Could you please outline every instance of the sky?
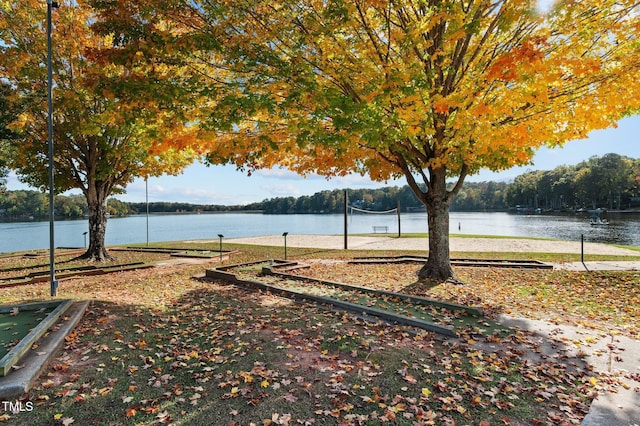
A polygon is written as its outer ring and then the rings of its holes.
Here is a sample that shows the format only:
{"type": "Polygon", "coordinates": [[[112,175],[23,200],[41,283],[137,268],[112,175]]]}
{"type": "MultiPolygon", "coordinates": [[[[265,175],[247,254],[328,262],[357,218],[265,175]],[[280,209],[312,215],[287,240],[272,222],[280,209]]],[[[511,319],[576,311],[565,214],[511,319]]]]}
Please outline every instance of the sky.
{"type": "MultiPolygon", "coordinates": [[[[285,170],[277,169],[256,171],[250,177],[244,172],[237,171],[233,166],[207,166],[196,163],[177,176],[166,176],[148,179],[148,197],[150,202],[185,202],[195,204],[241,205],[277,197],[311,195],[322,190],[372,188],[379,188],[385,186],[402,186],[406,184],[404,179],[388,182],[374,182],[359,175],[352,175],[328,180],[324,177],[313,175],[306,178],[285,170]]],[[[618,127],[592,132],[587,139],[569,142],[561,148],[548,149],[544,148],[540,149],[533,159],[533,165],[513,168],[496,174],[484,169],[479,174],[467,177],[467,181],[509,181],[528,170],[550,170],[561,165],[574,165],[595,155],[600,156],[611,152],[634,158],[640,158],[640,115],[620,120],[618,127]]],[[[120,200],[130,202],[145,202],[145,181],[139,178],[127,187],[127,193],[115,196],[120,200]]],[[[28,189],[26,185],[19,183],[15,175],[10,174],[7,185],[9,190],[28,189]]]]}

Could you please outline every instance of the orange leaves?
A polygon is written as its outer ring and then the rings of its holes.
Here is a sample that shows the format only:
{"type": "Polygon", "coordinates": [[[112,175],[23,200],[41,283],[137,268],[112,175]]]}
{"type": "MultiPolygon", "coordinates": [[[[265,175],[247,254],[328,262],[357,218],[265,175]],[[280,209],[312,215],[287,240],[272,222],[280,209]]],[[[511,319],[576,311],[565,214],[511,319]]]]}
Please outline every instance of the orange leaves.
{"type": "Polygon", "coordinates": [[[441,101],[436,101],[432,103],[433,109],[437,114],[444,114],[449,112],[449,107],[448,103],[444,100],[439,100],[441,101]]]}
{"type": "Polygon", "coordinates": [[[73,342],[77,339],[78,335],[76,332],[73,332],[71,333],[65,337],[65,341],[69,343],[73,342]]]}
{"type": "Polygon", "coordinates": [[[487,78],[490,80],[501,80],[509,82],[514,81],[521,77],[525,76],[530,71],[530,67],[536,63],[544,59],[544,54],[541,49],[541,46],[546,44],[545,40],[540,38],[531,38],[518,45],[513,49],[505,53],[492,62],[491,66],[487,69],[487,78]]]}
{"type": "MultiPolygon", "coordinates": [[[[72,2],[54,12],[55,35],[55,55],[59,60],[54,60],[55,90],[54,138],[57,147],[56,155],[60,157],[57,167],[59,189],[82,188],[89,182],[100,181],[110,188],[122,188],[137,176],[177,173],[201,153],[192,149],[198,145],[195,134],[186,123],[193,120],[192,108],[176,101],[176,88],[186,69],[162,63],[159,57],[150,53],[151,43],[143,42],[135,49],[113,49],[109,44],[113,35],[99,35],[88,26],[93,23],[100,28],[96,13],[87,2],[72,2]],[[79,177],[75,169],[111,171],[109,175],[79,177]],[[167,140],[161,140],[168,136],[175,136],[167,140]]],[[[46,122],[37,119],[43,112],[42,96],[31,95],[44,93],[42,59],[46,53],[46,46],[41,40],[42,20],[32,11],[43,6],[27,0],[6,5],[10,12],[0,14],[0,26],[14,34],[15,39],[2,45],[0,58],[0,78],[19,88],[12,102],[22,105],[23,114],[13,124],[24,132],[24,143],[19,148],[25,155],[16,157],[14,164],[20,174],[30,177],[36,184],[41,179],[38,167],[29,159],[38,158],[46,147],[40,142],[46,139],[46,122]]],[[[124,8],[117,18],[135,22],[135,16],[127,16],[128,11],[146,8],[137,4],[133,9],[124,8]]],[[[103,188],[86,188],[88,193],[105,193],[103,188]]],[[[125,6],[125,2],[117,2],[117,7],[125,6]]]]}

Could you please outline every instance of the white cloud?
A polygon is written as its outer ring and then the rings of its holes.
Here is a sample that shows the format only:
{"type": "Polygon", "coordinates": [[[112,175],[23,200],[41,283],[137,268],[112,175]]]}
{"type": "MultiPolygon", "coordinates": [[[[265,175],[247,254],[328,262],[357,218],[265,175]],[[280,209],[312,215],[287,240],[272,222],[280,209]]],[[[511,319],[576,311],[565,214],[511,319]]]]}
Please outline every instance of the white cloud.
{"type": "Polygon", "coordinates": [[[353,174],[345,176],[331,179],[341,187],[356,187],[360,188],[365,187],[365,188],[374,187],[376,188],[381,187],[388,185],[404,185],[404,179],[397,180],[393,180],[386,182],[377,182],[373,181],[367,176],[362,176],[358,174],[353,174]]]}
{"type": "MultiPolygon", "coordinates": [[[[258,177],[268,179],[289,180],[299,182],[314,182],[311,189],[317,186],[318,182],[322,182],[323,189],[331,188],[364,187],[377,187],[384,186],[386,182],[374,182],[367,176],[363,176],[359,174],[351,174],[344,176],[336,176],[328,178],[317,174],[311,174],[303,176],[288,170],[279,168],[277,169],[269,169],[259,170],[254,173],[254,177],[258,177]]],[[[387,182],[388,184],[397,185],[403,185],[405,180],[401,179],[400,180],[387,182]]]]}
{"type": "Polygon", "coordinates": [[[260,189],[264,191],[265,196],[260,199],[260,201],[268,198],[277,197],[287,197],[289,196],[298,197],[305,194],[301,190],[299,185],[289,184],[264,184],[260,186],[260,189]]]}
{"type": "Polygon", "coordinates": [[[30,187],[24,183],[20,182],[15,172],[10,170],[6,178],[7,182],[7,188],[10,190],[32,190],[35,188],[30,187]]]}
{"type": "MultiPolygon", "coordinates": [[[[185,186],[163,185],[150,183],[148,187],[148,196],[149,202],[184,202],[194,204],[207,204],[220,205],[243,204],[235,194],[231,195],[217,190],[200,187],[195,187],[191,184],[185,184],[185,186]]],[[[126,189],[126,193],[117,195],[114,197],[127,202],[144,202],[146,198],[145,184],[143,180],[138,180],[129,185],[126,189]]]]}
{"type": "Polygon", "coordinates": [[[288,179],[301,180],[305,179],[305,177],[289,170],[280,168],[276,168],[274,169],[261,169],[254,172],[252,176],[258,176],[266,178],[283,179],[288,179]]]}
{"type": "Polygon", "coordinates": [[[149,188],[149,193],[151,194],[158,193],[162,193],[160,194],[167,192],[167,190],[164,186],[160,185],[151,185],[149,188]]]}
{"type": "Polygon", "coordinates": [[[228,205],[240,203],[237,196],[224,193],[219,191],[201,188],[189,188],[173,187],[171,188],[165,188],[161,194],[161,198],[158,198],[157,201],[173,200],[197,204],[228,205]]]}

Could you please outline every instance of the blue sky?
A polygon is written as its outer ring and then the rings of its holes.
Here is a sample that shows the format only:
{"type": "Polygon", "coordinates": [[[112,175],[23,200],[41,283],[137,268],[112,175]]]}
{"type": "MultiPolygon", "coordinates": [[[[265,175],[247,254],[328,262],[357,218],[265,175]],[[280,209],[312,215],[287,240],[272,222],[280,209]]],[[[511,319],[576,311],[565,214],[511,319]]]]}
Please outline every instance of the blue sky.
{"type": "MultiPolygon", "coordinates": [[[[202,164],[194,164],[186,169],[181,175],[150,178],[148,185],[149,201],[171,201],[204,204],[234,205],[245,204],[275,197],[310,195],[319,191],[348,188],[378,188],[386,183],[373,182],[365,177],[354,175],[329,180],[319,176],[309,176],[305,178],[285,170],[264,170],[256,172],[249,176],[229,166],[206,166],[202,164]]],[[[470,176],[467,181],[510,180],[528,170],[549,170],[563,164],[572,165],[596,155],[601,156],[607,153],[614,153],[640,159],[640,115],[621,120],[616,128],[592,132],[587,140],[571,141],[561,148],[549,149],[543,148],[534,157],[532,165],[514,168],[498,173],[482,170],[478,175],[470,176]]],[[[127,193],[116,197],[124,201],[141,202],[145,201],[145,181],[138,179],[128,186],[127,193]]],[[[7,189],[23,189],[28,187],[19,183],[14,175],[10,175],[7,189]]],[[[406,182],[402,179],[385,184],[402,186],[406,182]]]]}

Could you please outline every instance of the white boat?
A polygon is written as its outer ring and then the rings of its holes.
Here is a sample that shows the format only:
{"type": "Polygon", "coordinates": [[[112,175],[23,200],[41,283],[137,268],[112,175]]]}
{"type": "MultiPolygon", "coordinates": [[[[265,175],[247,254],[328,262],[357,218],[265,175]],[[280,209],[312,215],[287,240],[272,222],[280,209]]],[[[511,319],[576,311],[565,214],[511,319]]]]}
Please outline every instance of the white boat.
{"type": "Polygon", "coordinates": [[[602,219],[599,217],[592,216],[590,220],[590,225],[595,226],[604,226],[609,225],[609,221],[606,219],[602,219]]]}

